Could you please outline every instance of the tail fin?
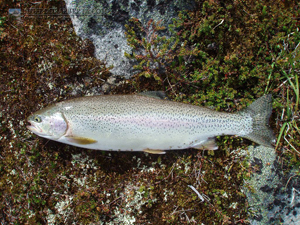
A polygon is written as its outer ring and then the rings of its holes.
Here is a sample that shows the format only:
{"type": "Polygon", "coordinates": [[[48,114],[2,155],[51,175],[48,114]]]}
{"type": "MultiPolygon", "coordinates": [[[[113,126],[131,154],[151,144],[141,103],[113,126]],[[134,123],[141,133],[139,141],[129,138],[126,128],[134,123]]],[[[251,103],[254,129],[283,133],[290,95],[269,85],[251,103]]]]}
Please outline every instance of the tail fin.
{"type": "Polygon", "coordinates": [[[272,98],[270,93],[269,95],[265,95],[261,97],[251,104],[250,106],[243,110],[238,113],[242,115],[245,114],[250,115],[253,121],[253,123],[252,132],[246,135],[242,136],[243,137],[253,141],[261,145],[263,145],[267,147],[274,147],[276,140],[272,130],[270,128],[268,123],[269,121],[270,116],[272,112],[272,98]]]}

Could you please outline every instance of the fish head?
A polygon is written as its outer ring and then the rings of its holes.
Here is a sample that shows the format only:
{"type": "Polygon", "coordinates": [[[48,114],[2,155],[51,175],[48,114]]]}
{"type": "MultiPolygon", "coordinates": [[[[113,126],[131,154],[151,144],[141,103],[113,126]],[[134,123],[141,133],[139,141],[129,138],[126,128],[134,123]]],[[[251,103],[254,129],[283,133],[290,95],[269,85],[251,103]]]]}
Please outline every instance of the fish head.
{"type": "Polygon", "coordinates": [[[63,114],[59,111],[58,111],[56,107],[48,107],[46,108],[38,111],[30,116],[29,116],[27,120],[30,125],[27,126],[28,129],[37,135],[46,138],[54,140],[56,140],[63,136],[67,131],[68,129],[68,124],[66,119],[63,114]]]}

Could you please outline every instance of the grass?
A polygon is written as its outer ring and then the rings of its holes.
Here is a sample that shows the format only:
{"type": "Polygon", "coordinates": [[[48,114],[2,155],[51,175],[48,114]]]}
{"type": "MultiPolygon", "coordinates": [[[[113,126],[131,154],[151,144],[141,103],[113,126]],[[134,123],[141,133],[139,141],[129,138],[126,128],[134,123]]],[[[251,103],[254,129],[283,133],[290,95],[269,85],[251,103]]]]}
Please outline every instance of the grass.
{"type": "Polygon", "coordinates": [[[281,146],[280,143],[285,142],[289,147],[289,151],[291,150],[295,151],[298,156],[300,156],[299,145],[300,147],[299,138],[298,139],[300,132],[299,127],[300,116],[299,111],[299,75],[299,60],[300,56],[298,47],[300,42],[293,42],[293,36],[300,35],[296,33],[292,33],[285,39],[285,44],[278,55],[276,59],[276,63],[280,69],[282,76],[281,78],[282,82],[280,88],[285,89],[285,95],[286,107],[282,107],[281,120],[284,122],[279,126],[281,126],[277,140],[276,146],[277,150],[281,146]]]}

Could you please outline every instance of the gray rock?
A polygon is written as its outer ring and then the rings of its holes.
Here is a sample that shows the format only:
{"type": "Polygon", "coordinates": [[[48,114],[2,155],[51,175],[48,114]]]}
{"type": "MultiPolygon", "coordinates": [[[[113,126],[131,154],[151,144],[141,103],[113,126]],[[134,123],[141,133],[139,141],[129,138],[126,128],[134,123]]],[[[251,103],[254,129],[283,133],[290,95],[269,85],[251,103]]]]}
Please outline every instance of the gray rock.
{"type": "MultiPolygon", "coordinates": [[[[124,56],[125,52],[130,53],[132,49],[128,45],[124,34],[125,30],[124,26],[130,18],[134,17],[139,19],[142,24],[146,24],[151,19],[157,21],[161,21],[161,25],[166,27],[172,23],[172,19],[176,17],[179,11],[186,9],[192,9],[194,6],[194,0],[182,1],[184,0],[169,0],[165,1],[159,0],[131,0],[127,1],[105,0],[65,0],[68,11],[73,23],[76,33],[83,39],[88,38],[95,44],[95,56],[100,60],[106,62],[108,66],[113,66],[111,72],[115,75],[120,75],[127,78],[133,75],[134,71],[132,67],[133,62],[124,56]]],[[[169,36],[167,31],[161,35],[169,36]]]]}
{"type": "Polygon", "coordinates": [[[111,85],[115,85],[116,83],[116,77],[112,76],[111,76],[107,79],[107,83],[111,85]]]}
{"type": "Polygon", "coordinates": [[[108,93],[111,89],[111,86],[108,84],[106,83],[101,86],[102,90],[104,93],[108,93]]]}
{"type": "Polygon", "coordinates": [[[245,191],[249,204],[251,213],[253,211],[253,216],[251,224],[268,224],[269,219],[267,215],[268,215],[268,205],[274,202],[274,192],[276,187],[279,182],[279,179],[273,168],[274,162],[276,158],[275,150],[274,149],[261,146],[256,147],[250,146],[248,151],[249,151],[250,160],[252,167],[257,168],[256,173],[253,173],[251,179],[245,181],[245,191]],[[251,187],[250,190],[246,186],[251,187]]]}
{"type": "Polygon", "coordinates": [[[252,174],[251,180],[245,180],[245,186],[244,190],[248,199],[249,207],[249,211],[252,215],[250,220],[252,225],[278,224],[295,225],[300,224],[300,177],[297,171],[292,172],[287,174],[283,173],[283,169],[279,163],[274,149],[261,146],[256,147],[250,146],[248,152],[250,157],[250,161],[253,168],[256,168],[256,172],[252,174]]]}

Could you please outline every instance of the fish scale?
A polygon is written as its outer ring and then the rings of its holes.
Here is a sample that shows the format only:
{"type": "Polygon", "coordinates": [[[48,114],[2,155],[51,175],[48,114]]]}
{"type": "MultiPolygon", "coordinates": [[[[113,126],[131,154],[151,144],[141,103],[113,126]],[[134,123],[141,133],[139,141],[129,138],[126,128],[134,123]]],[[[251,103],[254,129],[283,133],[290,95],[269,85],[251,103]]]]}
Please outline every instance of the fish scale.
{"type": "Polygon", "coordinates": [[[29,117],[28,121],[31,125],[27,128],[39,136],[67,144],[90,149],[120,151],[145,151],[153,153],[160,153],[170,149],[201,148],[213,149],[217,148],[212,138],[221,135],[236,135],[244,137],[263,145],[271,147],[274,143],[275,138],[271,130],[268,126],[268,122],[272,108],[271,106],[271,95],[263,96],[247,108],[237,113],[231,113],[219,112],[203,107],[160,99],[152,96],[135,94],[133,95],[115,95],[93,96],[77,98],[57,103],[38,111],[29,117]],[[256,132],[256,127],[263,128],[263,131],[256,132]]]}

